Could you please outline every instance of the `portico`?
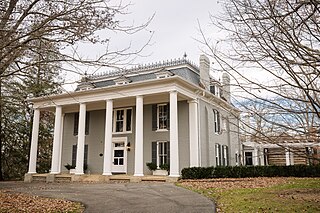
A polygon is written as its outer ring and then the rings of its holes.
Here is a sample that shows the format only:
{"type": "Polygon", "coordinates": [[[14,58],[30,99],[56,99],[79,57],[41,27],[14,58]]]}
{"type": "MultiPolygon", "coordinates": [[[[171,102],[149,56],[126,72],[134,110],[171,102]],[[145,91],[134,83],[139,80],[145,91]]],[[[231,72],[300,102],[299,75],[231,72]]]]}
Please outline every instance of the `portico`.
{"type": "MultiPolygon", "coordinates": [[[[197,105],[197,95],[193,93],[194,86],[177,76],[168,78],[152,80],[145,82],[134,83],[124,86],[114,86],[92,90],[80,91],[69,94],[53,95],[49,99],[44,97],[31,99],[34,105],[34,113],[31,148],[28,174],[36,174],[37,147],[39,132],[40,110],[50,110],[55,112],[55,118],[54,133],[52,157],[51,174],[60,174],[63,167],[62,155],[66,158],[65,147],[68,142],[70,127],[65,125],[70,125],[70,121],[67,121],[65,115],[72,113],[79,113],[77,129],[77,135],[73,137],[76,142],[76,162],[75,175],[84,175],[85,151],[85,146],[88,142],[92,148],[94,143],[98,144],[98,142],[91,140],[89,143],[89,137],[86,133],[86,120],[87,112],[100,112],[98,116],[104,114],[104,127],[100,125],[104,132],[101,142],[103,145],[103,151],[99,154],[102,158],[101,174],[106,176],[113,175],[112,167],[115,163],[115,154],[114,149],[115,145],[114,138],[121,137],[129,138],[116,153],[121,157],[122,153],[130,152],[129,164],[133,165],[133,176],[144,176],[146,172],[145,163],[151,160],[151,155],[149,150],[145,150],[148,142],[150,145],[154,137],[150,137],[149,129],[147,121],[151,120],[150,110],[152,105],[162,103],[168,103],[169,109],[168,117],[170,129],[160,130],[154,131],[153,135],[161,135],[157,138],[164,138],[158,141],[168,141],[170,146],[170,156],[168,156],[170,164],[170,169],[169,176],[174,177],[179,177],[181,169],[180,163],[183,161],[184,166],[199,166],[199,153],[193,150],[198,150],[198,124],[196,115],[198,110],[197,105]],[[132,119],[124,120],[119,120],[115,119],[115,110],[121,108],[132,108],[132,119]],[[115,125],[119,124],[122,125],[126,122],[132,122],[131,129],[122,134],[115,131],[115,125]],[[187,157],[182,158],[187,160],[181,160],[180,156],[181,154],[181,148],[188,151],[187,157]],[[188,105],[188,109],[183,112],[179,112],[179,105],[188,105]],[[179,113],[186,113],[188,116],[179,119],[179,113]],[[179,128],[181,124],[186,125],[183,129],[179,128]],[[186,118],[187,123],[183,124],[186,118]]],[[[96,129],[92,129],[90,134],[95,134],[96,129]]],[[[99,155],[98,151],[95,155],[99,155]]]]}

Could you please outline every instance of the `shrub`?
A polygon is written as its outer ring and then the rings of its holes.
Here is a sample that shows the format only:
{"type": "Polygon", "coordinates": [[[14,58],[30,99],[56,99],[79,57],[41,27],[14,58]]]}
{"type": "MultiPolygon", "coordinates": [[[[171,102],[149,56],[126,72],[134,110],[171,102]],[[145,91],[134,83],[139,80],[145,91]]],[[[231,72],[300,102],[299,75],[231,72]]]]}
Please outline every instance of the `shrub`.
{"type": "Polygon", "coordinates": [[[160,168],[160,169],[169,171],[170,169],[170,168],[169,164],[163,164],[159,166],[160,168]]]}
{"type": "Polygon", "coordinates": [[[198,167],[184,168],[181,173],[182,175],[182,179],[196,179],[219,178],[234,178],[257,177],[320,177],[320,165],[311,166],[305,165],[295,165],[291,166],[257,166],[247,167],[243,166],[211,167],[198,167]]]}
{"type": "Polygon", "coordinates": [[[157,169],[157,165],[155,163],[151,162],[147,163],[146,162],[146,166],[150,169],[148,170],[153,171],[157,169]]]}

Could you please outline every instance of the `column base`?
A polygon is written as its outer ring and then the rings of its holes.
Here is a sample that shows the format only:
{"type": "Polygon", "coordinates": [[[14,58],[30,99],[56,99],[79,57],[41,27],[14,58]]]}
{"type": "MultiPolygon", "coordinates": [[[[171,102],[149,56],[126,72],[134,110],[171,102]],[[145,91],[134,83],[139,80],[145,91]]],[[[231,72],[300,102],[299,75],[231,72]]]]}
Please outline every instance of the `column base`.
{"type": "Polygon", "coordinates": [[[73,174],[78,175],[83,175],[85,173],[81,172],[83,173],[79,172],[80,173],[76,172],[73,174]]]}
{"type": "Polygon", "coordinates": [[[24,182],[27,183],[31,183],[33,180],[32,174],[36,174],[34,173],[26,173],[24,177],[24,182]]]}
{"type": "Polygon", "coordinates": [[[178,174],[170,174],[169,177],[180,177],[180,175],[178,174]]]}
{"type": "Polygon", "coordinates": [[[144,174],[135,174],[132,176],[144,176],[144,174]]]}
{"type": "Polygon", "coordinates": [[[29,173],[25,173],[28,174],[37,174],[37,172],[27,172],[29,173]]]}
{"type": "Polygon", "coordinates": [[[110,172],[106,172],[101,175],[109,176],[112,176],[112,173],[110,172]]]}
{"type": "Polygon", "coordinates": [[[50,172],[50,174],[60,174],[60,172],[50,172]]]}

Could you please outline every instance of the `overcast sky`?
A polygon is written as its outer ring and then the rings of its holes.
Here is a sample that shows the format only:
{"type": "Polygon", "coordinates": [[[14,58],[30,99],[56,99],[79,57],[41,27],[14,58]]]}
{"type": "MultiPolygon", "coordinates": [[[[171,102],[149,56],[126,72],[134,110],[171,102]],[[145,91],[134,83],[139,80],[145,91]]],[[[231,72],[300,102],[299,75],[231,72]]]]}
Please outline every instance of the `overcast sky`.
{"type": "Polygon", "coordinates": [[[159,1],[151,0],[133,0],[131,9],[132,15],[136,21],[140,22],[151,16],[155,13],[155,17],[147,28],[149,30],[155,32],[152,41],[152,45],[144,50],[146,54],[151,53],[151,56],[145,58],[137,59],[143,62],[152,62],[167,59],[182,57],[185,51],[187,53],[187,57],[198,64],[199,53],[201,53],[200,48],[201,45],[194,39],[200,39],[198,27],[198,19],[202,27],[209,33],[214,27],[208,28],[210,22],[209,13],[214,14],[218,13],[218,5],[216,0],[163,0],[159,1]]]}
{"type": "MultiPolygon", "coordinates": [[[[216,14],[221,10],[217,0],[163,0],[159,1],[151,0],[122,0],[122,4],[132,4],[127,8],[130,14],[122,16],[121,19],[127,23],[138,25],[146,22],[154,14],[154,18],[146,29],[133,36],[123,35],[116,34],[111,37],[111,47],[120,49],[126,47],[129,43],[134,48],[140,48],[148,39],[152,32],[153,36],[149,46],[146,47],[143,52],[144,57],[139,57],[135,59],[134,64],[143,64],[178,58],[182,58],[185,52],[187,54],[187,58],[197,64],[201,53],[201,44],[195,40],[201,38],[199,31],[198,20],[202,29],[209,35],[215,34],[215,28],[210,25],[210,19],[209,14],[216,14]]],[[[82,49],[82,54],[85,55],[89,53],[92,55],[99,55],[98,48],[90,46],[84,46],[82,49]]],[[[73,82],[80,79],[80,76],[67,76],[66,82],[73,82]]],[[[97,71],[100,72],[105,71],[103,68],[97,71]]],[[[110,0],[111,4],[117,0],[110,0]]],[[[75,88],[68,88],[69,91],[75,88]]]]}

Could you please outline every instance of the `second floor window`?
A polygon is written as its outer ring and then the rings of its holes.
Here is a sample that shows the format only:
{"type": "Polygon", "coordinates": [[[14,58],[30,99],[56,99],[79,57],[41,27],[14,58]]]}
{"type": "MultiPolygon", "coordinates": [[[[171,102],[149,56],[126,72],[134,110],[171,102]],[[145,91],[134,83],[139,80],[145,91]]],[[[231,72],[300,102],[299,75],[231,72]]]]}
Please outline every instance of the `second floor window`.
{"type": "Polygon", "coordinates": [[[168,125],[168,105],[166,104],[159,104],[158,107],[158,114],[157,112],[158,120],[158,129],[167,129],[168,125]]]}
{"type": "Polygon", "coordinates": [[[131,132],[132,130],[132,110],[131,108],[127,108],[125,109],[115,109],[114,112],[114,117],[113,132],[131,132]]]}
{"type": "Polygon", "coordinates": [[[220,115],[219,111],[218,111],[214,109],[213,111],[214,115],[214,129],[215,133],[220,133],[221,128],[220,125],[221,127],[220,122],[220,115]]]}
{"type": "Polygon", "coordinates": [[[170,113],[169,111],[170,107],[168,103],[165,103],[161,104],[156,104],[152,105],[152,129],[153,131],[162,130],[169,130],[170,120],[170,113]]]}
{"type": "MultiPolygon", "coordinates": [[[[74,114],[74,128],[73,135],[76,136],[78,135],[79,119],[79,112],[75,113],[74,114]]],[[[85,128],[85,135],[89,135],[89,131],[90,117],[90,112],[86,112],[85,128]]]]}

